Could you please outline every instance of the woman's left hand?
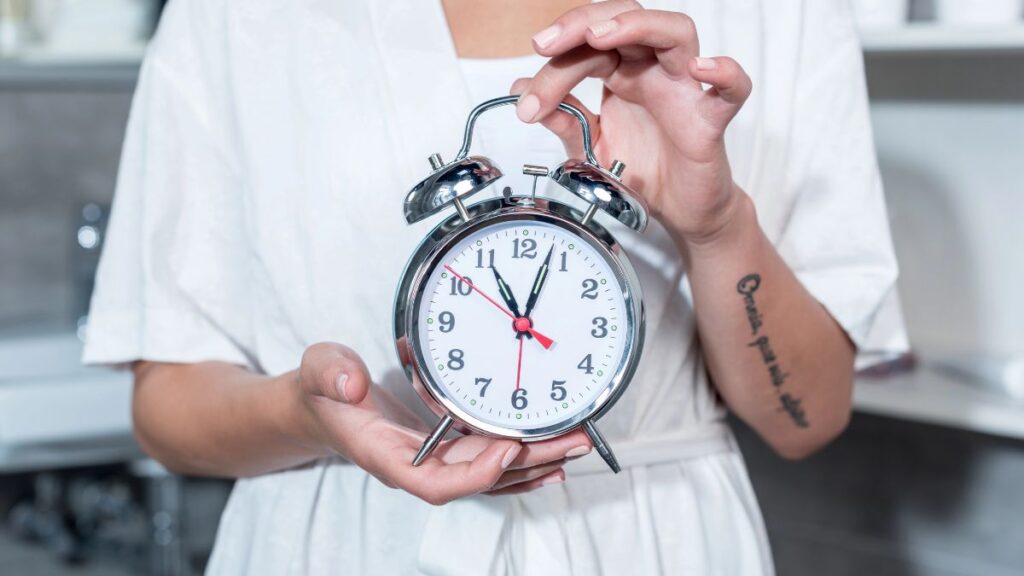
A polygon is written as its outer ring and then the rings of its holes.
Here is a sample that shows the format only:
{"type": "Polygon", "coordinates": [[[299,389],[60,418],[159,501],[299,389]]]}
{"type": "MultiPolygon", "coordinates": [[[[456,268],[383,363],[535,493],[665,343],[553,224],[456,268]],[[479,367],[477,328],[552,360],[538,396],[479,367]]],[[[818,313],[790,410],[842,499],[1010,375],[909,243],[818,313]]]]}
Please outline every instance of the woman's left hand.
{"type": "Polygon", "coordinates": [[[729,57],[700,58],[698,37],[693,20],[684,14],[644,9],[635,1],[612,0],[583,6],[565,13],[533,39],[536,52],[552,59],[532,78],[517,80],[511,93],[521,93],[516,113],[525,122],[540,122],[562,138],[570,156],[582,158],[582,137],[577,121],[556,107],[563,100],[582,109],[591,123],[595,154],[604,167],[616,158],[627,165],[623,180],[646,199],[653,214],[679,240],[689,243],[710,240],[729,223],[743,194],[734,184],[724,146],[724,131],[751,92],[751,81],[741,67],[729,57]],[[568,93],[586,77],[601,77],[606,89],[599,118],[568,93]],[[711,86],[705,91],[702,82],[711,86]]]}

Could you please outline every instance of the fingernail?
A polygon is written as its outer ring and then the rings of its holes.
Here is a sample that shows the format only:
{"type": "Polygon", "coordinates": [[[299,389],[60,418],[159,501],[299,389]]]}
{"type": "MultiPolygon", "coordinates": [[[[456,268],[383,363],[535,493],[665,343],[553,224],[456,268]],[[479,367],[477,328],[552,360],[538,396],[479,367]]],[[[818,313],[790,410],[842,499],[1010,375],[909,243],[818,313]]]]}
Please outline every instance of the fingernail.
{"type": "Polygon", "coordinates": [[[539,99],[535,96],[532,94],[520,97],[517,107],[517,116],[524,122],[532,122],[539,110],[540,106],[539,99]]]}
{"type": "Polygon", "coordinates": [[[619,26],[617,21],[613,20],[609,20],[590,25],[589,30],[594,37],[599,38],[604,36],[616,30],[619,26]]]}
{"type": "Polygon", "coordinates": [[[550,485],[563,483],[565,480],[563,476],[557,472],[551,474],[546,477],[541,481],[540,486],[550,485]]]}
{"type": "Polygon", "coordinates": [[[545,48],[554,42],[558,38],[561,33],[561,25],[552,25],[533,36],[532,40],[539,48],[545,48]]]}
{"type": "Polygon", "coordinates": [[[336,383],[336,388],[340,396],[344,402],[349,402],[350,398],[346,390],[346,384],[348,380],[348,374],[343,373],[338,376],[336,383]]]}
{"type": "Polygon", "coordinates": [[[522,448],[521,444],[517,443],[508,449],[503,458],[501,466],[502,466],[502,469],[507,469],[520,452],[522,448]]]}
{"type": "Polygon", "coordinates": [[[570,458],[583,456],[591,452],[591,447],[587,445],[582,445],[573,448],[566,452],[565,457],[570,458]]]}
{"type": "Polygon", "coordinates": [[[712,70],[718,68],[718,62],[712,58],[696,57],[696,65],[698,70],[712,70]]]}

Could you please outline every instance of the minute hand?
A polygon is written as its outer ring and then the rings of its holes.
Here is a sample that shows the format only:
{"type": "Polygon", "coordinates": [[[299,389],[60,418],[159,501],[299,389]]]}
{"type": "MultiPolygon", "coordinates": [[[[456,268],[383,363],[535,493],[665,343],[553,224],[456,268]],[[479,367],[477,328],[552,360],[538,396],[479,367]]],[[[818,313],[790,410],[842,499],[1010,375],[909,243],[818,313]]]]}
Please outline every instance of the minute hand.
{"type": "Polygon", "coordinates": [[[524,316],[529,318],[545,283],[550,262],[554,246],[552,245],[539,270],[536,277],[530,294],[527,301],[524,316]]]}

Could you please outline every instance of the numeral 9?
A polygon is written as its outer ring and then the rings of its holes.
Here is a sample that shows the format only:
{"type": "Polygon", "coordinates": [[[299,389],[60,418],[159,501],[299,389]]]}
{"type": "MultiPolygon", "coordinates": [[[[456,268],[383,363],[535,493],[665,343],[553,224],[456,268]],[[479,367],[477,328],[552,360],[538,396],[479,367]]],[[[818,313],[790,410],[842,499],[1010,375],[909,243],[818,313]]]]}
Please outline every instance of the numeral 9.
{"type": "Polygon", "coordinates": [[[444,311],[439,314],[438,319],[440,325],[439,330],[444,333],[449,333],[455,328],[455,318],[453,313],[449,311],[444,311]]]}

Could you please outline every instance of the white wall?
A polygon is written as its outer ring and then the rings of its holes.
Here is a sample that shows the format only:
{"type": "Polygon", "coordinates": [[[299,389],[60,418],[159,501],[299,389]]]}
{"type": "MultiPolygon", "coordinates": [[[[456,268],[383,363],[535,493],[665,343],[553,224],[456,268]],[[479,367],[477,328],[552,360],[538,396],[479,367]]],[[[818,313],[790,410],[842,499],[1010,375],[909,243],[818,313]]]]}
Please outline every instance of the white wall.
{"type": "Polygon", "coordinates": [[[887,192],[894,237],[902,269],[900,289],[914,346],[924,354],[977,353],[1024,356],[1024,55],[932,56],[869,57],[868,67],[877,145],[887,192]]]}

